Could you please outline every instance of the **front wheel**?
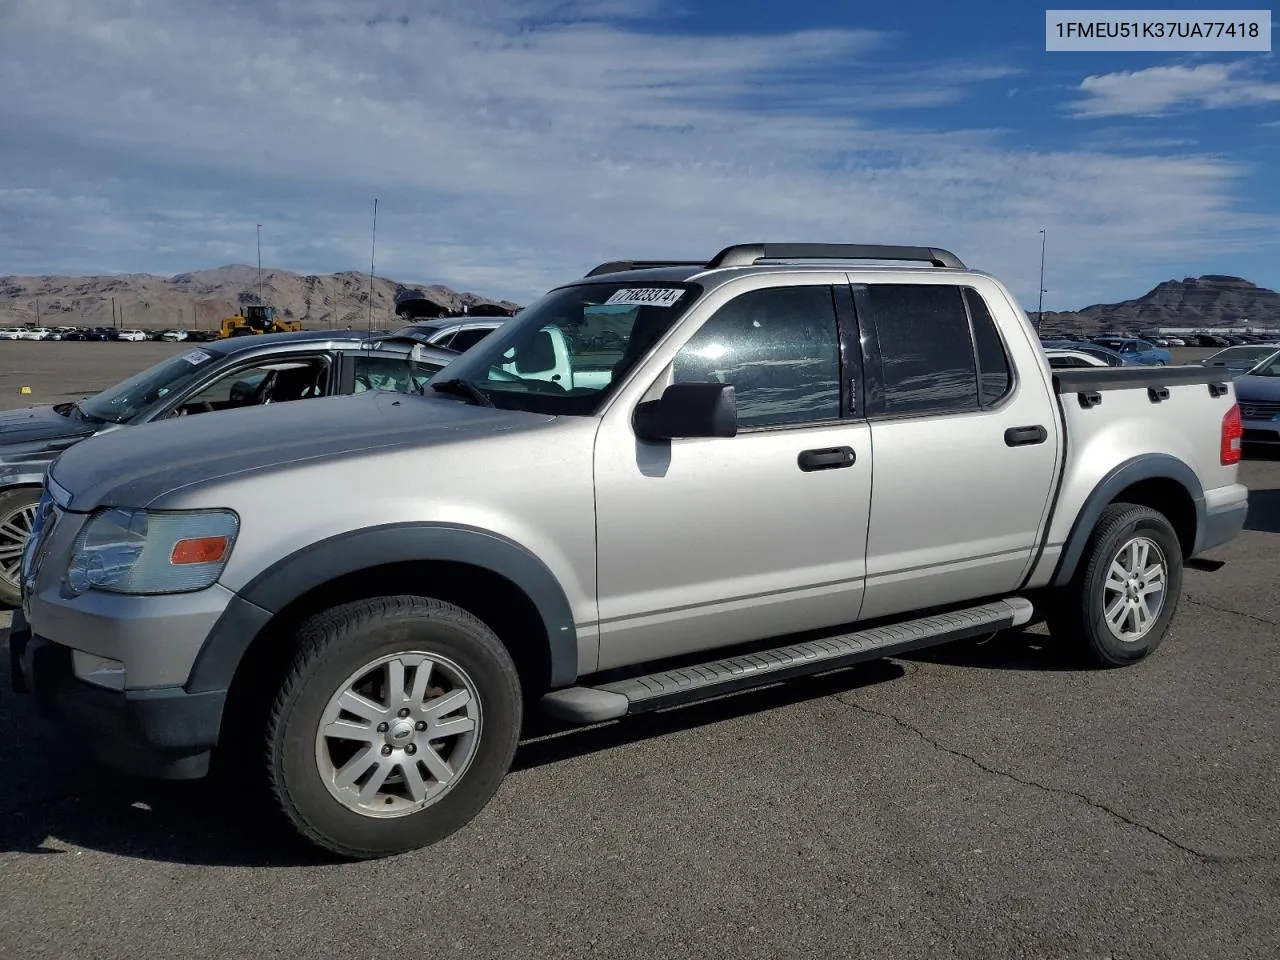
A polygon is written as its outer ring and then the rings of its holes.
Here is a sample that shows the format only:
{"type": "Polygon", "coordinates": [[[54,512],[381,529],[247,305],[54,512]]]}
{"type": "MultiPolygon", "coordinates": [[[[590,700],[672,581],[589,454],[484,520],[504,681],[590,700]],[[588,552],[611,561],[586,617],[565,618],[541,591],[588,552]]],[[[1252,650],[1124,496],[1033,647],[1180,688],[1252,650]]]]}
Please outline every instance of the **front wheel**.
{"type": "Polygon", "coordinates": [[[16,608],[21,602],[20,574],[23,553],[33,530],[41,489],[34,487],[24,487],[0,493],[0,603],[16,608]]]}
{"type": "Polygon", "coordinates": [[[353,602],[314,617],[300,628],[298,651],[275,700],[268,732],[268,771],[276,798],[294,827],[312,843],[346,858],[369,859],[407,852],[439,841],[466,825],[492,798],[509,768],[517,743],[523,704],[518,674],[507,649],[486,625],[461,608],[429,598],[402,596],[353,602]]]}
{"type": "Polygon", "coordinates": [[[1125,666],[1143,660],[1161,644],[1176,610],[1182,584],[1183,568],[1181,548],[1177,535],[1165,515],[1144,506],[1122,503],[1109,505],[1099,519],[1074,577],[1057,598],[1047,622],[1053,636],[1079,643],[1082,652],[1096,665],[1106,667],[1125,666]]]}

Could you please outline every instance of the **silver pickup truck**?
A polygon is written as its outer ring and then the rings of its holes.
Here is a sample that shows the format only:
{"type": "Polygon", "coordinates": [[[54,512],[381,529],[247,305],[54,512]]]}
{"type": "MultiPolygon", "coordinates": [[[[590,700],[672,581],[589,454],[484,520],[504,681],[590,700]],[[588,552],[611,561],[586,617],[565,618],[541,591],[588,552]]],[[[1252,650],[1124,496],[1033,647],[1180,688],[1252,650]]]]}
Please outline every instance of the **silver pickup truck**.
{"type": "Polygon", "coordinates": [[[938,248],[744,243],[703,262],[613,262],[550,292],[430,380],[422,395],[376,392],[159,424],[88,439],[53,463],[23,566],[23,601],[11,635],[14,684],[102,761],[149,777],[203,777],[217,758],[244,762],[267,778],[281,811],[305,839],[348,858],[382,857],[427,845],[461,828],[490,800],[509,768],[528,708],[574,723],[600,722],[1047,619],[1052,634],[1100,667],[1133,664],[1157,649],[1177,609],[1185,561],[1236,536],[1246,519],[1247,491],[1237,480],[1242,425],[1229,380],[1204,367],[1051,371],[1025,314],[1002,284],[938,248]]]}

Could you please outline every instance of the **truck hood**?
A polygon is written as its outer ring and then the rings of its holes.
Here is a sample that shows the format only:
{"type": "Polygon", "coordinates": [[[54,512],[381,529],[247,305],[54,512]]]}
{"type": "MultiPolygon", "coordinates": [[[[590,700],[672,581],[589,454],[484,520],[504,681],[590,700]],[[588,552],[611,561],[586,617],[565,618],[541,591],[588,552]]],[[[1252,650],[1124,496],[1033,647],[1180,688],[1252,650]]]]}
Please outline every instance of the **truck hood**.
{"type": "Polygon", "coordinates": [[[61,455],[52,468],[51,477],[71,496],[70,509],[80,512],[102,506],[144,507],[181,488],[306,461],[319,462],[389,448],[421,447],[469,440],[550,422],[551,416],[475,406],[456,398],[375,391],[356,395],[314,399],[178,418],[102,434],[81,442],[61,455]]]}
{"type": "Polygon", "coordinates": [[[1248,400],[1265,401],[1280,401],[1280,377],[1247,376],[1236,377],[1233,382],[1238,403],[1248,400]]]}
{"type": "Polygon", "coordinates": [[[89,436],[100,426],[95,422],[78,420],[73,416],[64,416],[55,406],[46,405],[14,410],[0,411],[0,459],[12,448],[22,447],[25,453],[46,446],[55,450],[65,446],[66,442],[89,436]]]}

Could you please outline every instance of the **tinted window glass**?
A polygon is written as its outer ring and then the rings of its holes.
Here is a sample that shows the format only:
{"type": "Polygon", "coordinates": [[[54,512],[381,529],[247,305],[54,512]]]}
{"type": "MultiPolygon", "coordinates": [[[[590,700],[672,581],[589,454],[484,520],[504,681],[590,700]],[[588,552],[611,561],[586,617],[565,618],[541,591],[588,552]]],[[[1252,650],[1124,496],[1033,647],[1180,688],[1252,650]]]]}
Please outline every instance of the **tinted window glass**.
{"type": "Polygon", "coordinates": [[[973,288],[964,288],[964,295],[969,307],[978,362],[980,403],[985,406],[999,401],[1012,389],[1013,379],[1010,365],[995,323],[981,295],[973,288]]]}
{"type": "Polygon", "coordinates": [[[449,348],[459,352],[463,352],[476,344],[492,331],[488,329],[467,329],[455,333],[449,343],[449,348]]]}
{"type": "Polygon", "coordinates": [[[713,315],[681,349],[673,365],[676,382],[717,381],[734,385],[739,424],[743,427],[778,426],[839,418],[839,345],[832,293],[828,286],[799,286],[756,290],[735,298],[713,315]]]}
{"type": "Polygon", "coordinates": [[[973,344],[960,287],[940,284],[869,284],[866,288],[869,305],[874,313],[883,365],[885,412],[892,414],[948,412],[977,409],[977,377],[973,344]]]}

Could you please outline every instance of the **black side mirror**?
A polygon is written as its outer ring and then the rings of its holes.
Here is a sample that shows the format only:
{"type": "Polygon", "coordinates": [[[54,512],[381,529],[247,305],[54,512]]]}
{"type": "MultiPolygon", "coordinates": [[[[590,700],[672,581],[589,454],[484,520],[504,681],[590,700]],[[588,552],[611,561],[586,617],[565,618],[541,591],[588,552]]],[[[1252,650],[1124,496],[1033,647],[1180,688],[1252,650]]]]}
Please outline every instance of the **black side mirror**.
{"type": "Polygon", "coordinates": [[[715,382],[674,383],[666,388],[660,398],[638,404],[634,416],[634,426],[638,435],[644,440],[659,441],[681,438],[710,437],[735,437],[737,432],[736,402],[733,385],[715,382]]]}

